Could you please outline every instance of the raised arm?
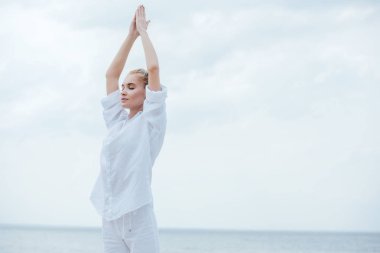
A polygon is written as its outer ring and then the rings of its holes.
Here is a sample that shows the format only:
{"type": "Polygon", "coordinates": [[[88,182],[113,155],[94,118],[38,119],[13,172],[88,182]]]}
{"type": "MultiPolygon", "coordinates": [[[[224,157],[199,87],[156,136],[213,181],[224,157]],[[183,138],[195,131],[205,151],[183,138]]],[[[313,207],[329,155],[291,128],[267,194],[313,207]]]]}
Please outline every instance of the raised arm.
{"type": "Polygon", "coordinates": [[[145,55],[146,62],[148,74],[148,83],[150,90],[157,91],[161,90],[160,84],[158,59],[155,50],[147,32],[147,27],[150,21],[147,22],[145,16],[145,9],[143,5],[140,5],[136,12],[136,27],[139,34],[141,38],[145,55]]]}
{"type": "Polygon", "coordinates": [[[136,16],[137,10],[134,15],[129,29],[129,33],[123,43],[113,60],[106,73],[106,87],[107,95],[119,89],[119,79],[125,65],[127,58],[132,47],[135,41],[139,35],[136,28],[136,16]]]}

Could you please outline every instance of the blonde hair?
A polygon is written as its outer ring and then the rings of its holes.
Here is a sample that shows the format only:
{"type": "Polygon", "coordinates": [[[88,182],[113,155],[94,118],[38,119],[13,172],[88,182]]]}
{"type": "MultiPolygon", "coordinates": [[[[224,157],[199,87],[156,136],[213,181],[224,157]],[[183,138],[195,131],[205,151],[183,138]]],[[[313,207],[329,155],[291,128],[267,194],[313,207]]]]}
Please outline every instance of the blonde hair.
{"type": "Polygon", "coordinates": [[[148,86],[148,71],[146,71],[146,70],[142,68],[137,68],[139,69],[135,69],[128,72],[128,76],[130,74],[140,74],[140,81],[141,79],[144,83],[144,89],[147,84],[148,86]]]}

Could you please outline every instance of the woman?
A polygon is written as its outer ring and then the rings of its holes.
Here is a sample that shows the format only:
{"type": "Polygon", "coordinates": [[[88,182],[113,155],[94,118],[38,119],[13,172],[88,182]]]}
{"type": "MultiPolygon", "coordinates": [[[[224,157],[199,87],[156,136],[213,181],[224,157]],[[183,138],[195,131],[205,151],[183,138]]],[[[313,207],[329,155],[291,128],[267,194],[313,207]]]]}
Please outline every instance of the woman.
{"type": "Polygon", "coordinates": [[[166,129],[166,106],[167,88],[160,84],[158,59],[147,32],[147,27],[150,21],[146,22],[144,6],[140,5],[136,11],[129,29],[129,33],[107,71],[106,76],[106,87],[107,95],[101,99],[104,120],[109,133],[104,140],[100,159],[101,169],[91,194],[90,199],[97,211],[102,217],[102,233],[105,252],[119,253],[123,252],[140,253],[159,253],[158,229],[153,204],[151,186],[152,168],[155,160],[161,149],[166,129]],[[118,82],[133,43],[140,36],[143,45],[148,72],[143,69],[136,69],[129,72],[122,83],[120,92],[118,82]],[[125,109],[129,109],[128,113],[125,109]]]}

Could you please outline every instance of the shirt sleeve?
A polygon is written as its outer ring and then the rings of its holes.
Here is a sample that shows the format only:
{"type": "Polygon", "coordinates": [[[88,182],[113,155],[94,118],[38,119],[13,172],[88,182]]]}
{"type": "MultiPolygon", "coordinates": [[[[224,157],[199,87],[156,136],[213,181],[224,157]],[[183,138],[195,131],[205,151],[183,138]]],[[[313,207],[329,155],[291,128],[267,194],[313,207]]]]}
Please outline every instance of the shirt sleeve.
{"type": "Polygon", "coordinates": [[[121,98],[121,94],[119,89],[117,89],[101,99],[101,104],[103,108],[103,116],[107,129],[109,129],[116,123],[128,117],[128,112],[122,107],[120,99],[121,98]]]}
{"type": "Polygon", "coordinates": [[[166,107],[167,87],[161,84],[161,90],[157,91],[154,91],[149,88],[149,85],[146,86],[146,97],[144,101],[143,110],[142,114],[147,121],[149,125],[151,131],[149,132],[153,133],[158,133],[164,131],[166,126],[166,107]]]}

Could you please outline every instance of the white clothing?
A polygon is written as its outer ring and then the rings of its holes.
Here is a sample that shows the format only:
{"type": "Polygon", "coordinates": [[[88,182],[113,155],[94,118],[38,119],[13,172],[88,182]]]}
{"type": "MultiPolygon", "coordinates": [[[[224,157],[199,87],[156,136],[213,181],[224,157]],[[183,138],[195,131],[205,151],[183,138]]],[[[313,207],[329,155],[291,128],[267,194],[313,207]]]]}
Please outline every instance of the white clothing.
{"type": "Polygon", "coordinates": [[[166,106],[167,88],[161,84],[161,90],[157,91],[150,90],[149,85],[146,86],[146,96],[143,106],[143,111],[139,112],[130,119],[128,119],[128,112],[121,106],[121,94],[120,90],[116,90],[100,100],[103,107],[103,115],[108,132],[108,134],[103,142],[100,158],[100,170],[94,186],[90,195],[90,199],[98,213],[105,219],[109,221],[117,219],[123,215],[153,201],[153,197],[151,189],[152,169],[154,162],[162,147],[166,129],[166,106]]]}
{"type": "Polygon", "coordinates": [[[115,220],[109,221],[102,219],[102,233],[104,252],[107,253],[160,253],[159,235],[156,218],[154,213],[153,202],[151,202],[133,211],[125,214],[121,217],[115,220]]]}

